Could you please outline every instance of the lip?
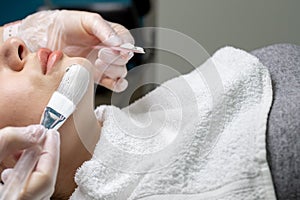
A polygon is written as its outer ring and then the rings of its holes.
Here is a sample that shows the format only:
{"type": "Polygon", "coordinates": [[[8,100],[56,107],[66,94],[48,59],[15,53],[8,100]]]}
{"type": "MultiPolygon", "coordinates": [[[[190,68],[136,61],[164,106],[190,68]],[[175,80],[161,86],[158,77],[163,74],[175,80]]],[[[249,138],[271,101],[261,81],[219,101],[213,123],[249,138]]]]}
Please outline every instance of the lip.
{"type": "Polygon", "coordinates": [[[40,62],[43,74],[48,74],[53,68],[58,61],[61,60],[61,59],[63,55],[62,51],[53,51],[53,53],[50,49],[44,48],[40,48],[42,49],[39,49],[37,54],[40,62]]]}
{"type": "Polygon", "coordinates": [[[38,50],[37,55],[40,62],[43,74],[46,74],[47,70],[47,64],[49,55],[52,53],[50,49],[44,48],[42,48],[38,50]]]}
{"type": "Polygon", "coordinates": [[[56,63],[60,60],[61,60],[61,59],[63,55],[62,51],[58,50],[57,51],[53,51],[49,56],[48,58],[47,67],[46,74],[50,72],[54,67],[56,63]]]}

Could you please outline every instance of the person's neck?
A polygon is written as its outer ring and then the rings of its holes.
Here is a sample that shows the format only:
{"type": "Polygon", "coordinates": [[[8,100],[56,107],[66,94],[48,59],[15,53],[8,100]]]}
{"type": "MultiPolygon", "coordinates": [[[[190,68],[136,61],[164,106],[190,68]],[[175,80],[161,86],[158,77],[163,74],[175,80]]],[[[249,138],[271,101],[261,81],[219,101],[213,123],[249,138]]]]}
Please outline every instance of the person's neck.
{"type": "Polygon", "coordinates": [[[62,128],[61,141],[61,149],[64,149],[61,153],[60,166],[57,182],[55,190],[55,194],[58,194],[66,196],[71,195],[74,190],[77,186],[74,181],[74,176],[76,171],[85,161],[90,160],[93,154],[96,145],[100,137],[101,131],[101,124],[99,124],[94,112],[93,97],[94,92],[93,87],[90,87],[87,93],[78,105],[76,110],[73,114],[67,121],[62,128]]]}
{"type": "Polygon", "coordinates": [[[87,112],[80,113],[77,117],[76,113],[73,117],[75,121],[75,122],[80,120],[80,123],[75,123],[75,127],[80,140],[82,144],[90,154],[93,154],[95,148],[100,138],[101,130],[101,125],[98,121],[94,113],[94,112],[89,111],[91,112],[85,111],[87,112]]]}
{"type": "Polygon", "coordinates": [[[77,186],[74,180],[74,176],[78,168],[86,161],[90,160],[93,154],[94,149],[98,141],[100,136],[101,128],[93,112],[84,112],[77,116],[76,117],[76,113],[68,119],[70,123],[66,123],[66,126],[62,127],[62,129],[66,127],[68,131],[62,130],[63,134],[61,138],[61,143],[66,145],[62,147],[64,150],[61,154],[60,165],[60,169],[58,174],[56,187],[55,190],[55,195],[59,194],[60,195],[70,196],[74,190],[77,186]],[[80,118],[76,119],[80,116],[80,118]]]}
{"type": "Polygon", "coordinates": [[[77,107],[77,109],[73,115],[74,122],[77,133],[80,139],[82,144],[87,150],[89,153],[93,154],[96,144],[97,144],[100,137],[101,131],[101,124],[99,124],[94,111],[94,87],[93,82],[92,82],[86,94],[81,101],[77,107]]]}

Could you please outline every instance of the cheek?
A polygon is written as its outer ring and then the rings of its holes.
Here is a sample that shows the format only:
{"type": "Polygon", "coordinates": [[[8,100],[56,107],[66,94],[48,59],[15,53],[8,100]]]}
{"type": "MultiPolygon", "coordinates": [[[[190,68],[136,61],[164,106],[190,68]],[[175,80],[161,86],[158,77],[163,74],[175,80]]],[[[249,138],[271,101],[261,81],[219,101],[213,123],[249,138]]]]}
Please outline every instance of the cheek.
{"type": "Polygon", "coordinates": [[[0,88],[2,95],[1,94],[0,105],[1,105],[0,118],[2,120],[1,127],[8,126],[25,126],[31,124],[35,124],[39,123],[41,115],[52,93],[52,87],[49,91],[44,87],[35,87],[30,83],[25,81],[21,84],[11,84],[8,86],[0,88]]]}

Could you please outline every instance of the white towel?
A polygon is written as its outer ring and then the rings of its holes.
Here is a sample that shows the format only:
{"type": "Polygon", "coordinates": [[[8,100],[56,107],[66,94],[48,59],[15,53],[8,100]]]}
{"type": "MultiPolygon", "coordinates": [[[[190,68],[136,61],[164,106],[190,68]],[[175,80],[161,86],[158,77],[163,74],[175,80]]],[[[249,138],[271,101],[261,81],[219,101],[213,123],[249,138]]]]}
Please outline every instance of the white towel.
{"type": "Polygon", "coordinates": [[[74,200],[81,199],[126,200],[141,199],[145,200],[220,199],[236,200],[245,199],[250,200],[269,199],[276,199],[268,165],[266,159],[266,147],[265,138],[267,118],[272,99],[272,89],[268,70],[260,63],[258,59],[244,51],[230,47],[226,47],[219,50],[208,60],[198,68],[190,73],[168,81],[136,102],[121,110],[113,106],[101,106],[95,110],[99,120],[104,121],[100,139],[97,145],[92,159],[84,163],[77,171],[75,179],[78,186],[70,199],[74,200]],[[214,65],[221,79],[218,80],[213,67],[214,65]]]}

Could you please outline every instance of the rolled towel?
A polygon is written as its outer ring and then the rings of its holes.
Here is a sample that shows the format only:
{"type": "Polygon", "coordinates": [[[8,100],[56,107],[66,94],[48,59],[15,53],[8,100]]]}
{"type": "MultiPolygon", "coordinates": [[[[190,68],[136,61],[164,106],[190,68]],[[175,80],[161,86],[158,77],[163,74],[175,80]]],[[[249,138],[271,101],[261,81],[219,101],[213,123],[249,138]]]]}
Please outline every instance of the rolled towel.
{"type": "Polygon", "coordinates": [[[71,200],[80,199],[114,200],[135,199],[151,200],[162,199],[167,200],[198,199],[253,199],[257,200],[276,199],[269,168],[266,159],[265,138],[267,118],[272,99],[272,88],[268,70],[261,64],[257,58],[241,50],[230,47],[224,47],[216,52],[210,59],[190,73],[170,80],[131,105],[122,109],[112,106],[99,106],[95,112],[99,120],[103,122],[101,136],[91,160],[85,162],[78,170],[75,177],[78,187],[72,195],[71,200]]]}

